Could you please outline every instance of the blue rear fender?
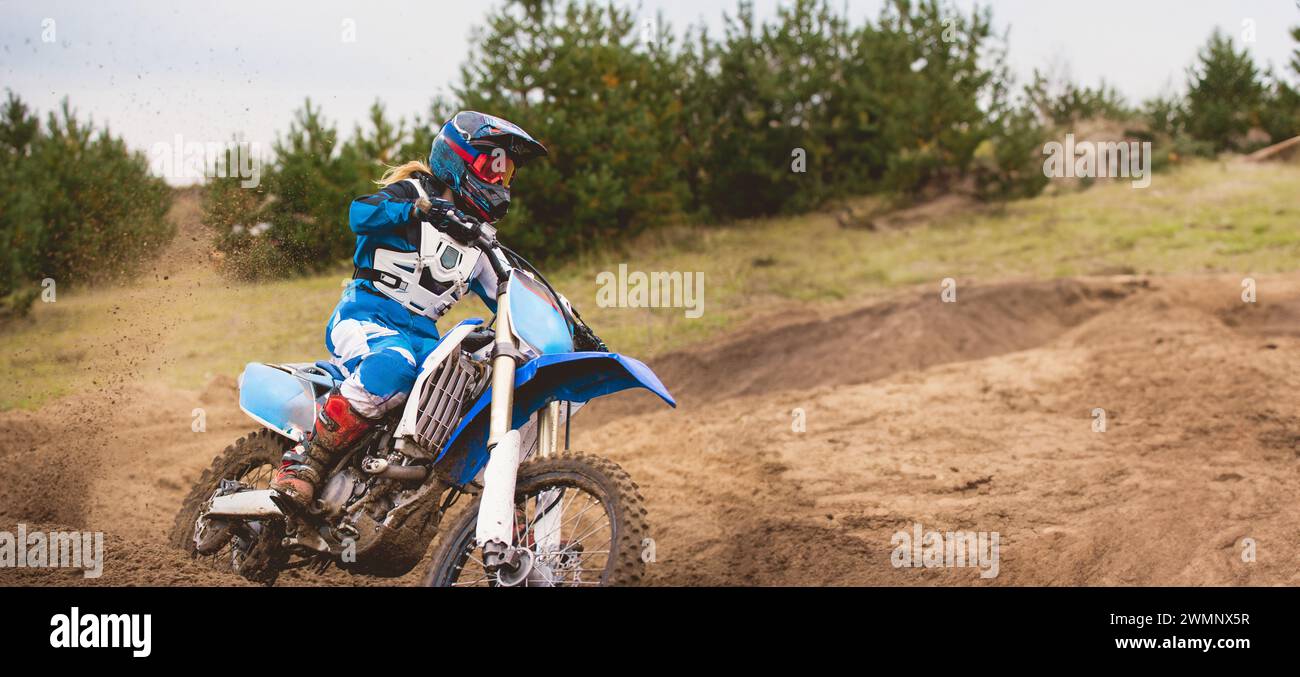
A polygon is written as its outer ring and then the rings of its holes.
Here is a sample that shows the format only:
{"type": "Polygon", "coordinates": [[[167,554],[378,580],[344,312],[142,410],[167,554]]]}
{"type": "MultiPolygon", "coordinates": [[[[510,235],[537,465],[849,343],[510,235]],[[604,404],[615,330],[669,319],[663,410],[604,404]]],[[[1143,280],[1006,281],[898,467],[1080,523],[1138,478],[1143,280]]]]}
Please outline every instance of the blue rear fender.
{"type": "MultiPolygon", "coordinates": [[[[586,402],[598,397],[633,388],[643,388],[655,394],[670,406],[676,407],[676,402],[654,372],[642,362],[620,354],[599,352],[545,354],[516,369],[512,427],[517,429],[526,423],[533,413],[552,401],[586,402]]],[[[490,386],[473,404],[438,457],[438,461],[447,460],[447,472],[461,485],[471,482],[487,462],[488,454],[486,447],[491,391],[490,386]]]]}

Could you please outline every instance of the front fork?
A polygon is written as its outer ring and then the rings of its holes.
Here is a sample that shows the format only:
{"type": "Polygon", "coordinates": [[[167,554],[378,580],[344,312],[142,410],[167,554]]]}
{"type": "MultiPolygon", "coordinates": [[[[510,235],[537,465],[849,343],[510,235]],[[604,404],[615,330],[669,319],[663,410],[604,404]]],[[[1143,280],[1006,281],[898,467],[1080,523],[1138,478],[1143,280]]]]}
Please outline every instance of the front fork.
{"type": "Polygon", "coordinates": [[[514,380],[518,351],[510,326],[508,292],[498,295],[494,354],[492,372],[489,432],[487,444],[489,459],[484,471],[484,484],[476,527],[476,542],[482,550],[485,567],[491,570],[510,563],[514,528],[514,494],[521,449],[519,433],[512,426],[514,380]]]}
{"type": "MultiPolygon", "coordinates": [[[[508,293],[502,293],[497,300],[496,332],[492,374],[489,432],[487,446],[490,456],[484,472],[484,484],[476,527],[476,543],[482,549],[484,568],[501,571],[501,578],[536,578],[531,553],[526,544],[515,544],[515,491],[518,468],[521,461],[522,441],[519,432],[513,429],[513,401],[515,372],[521,356],[510,328],[508,293]]],[[[558,445],[559,404],[551,403],[538,413],[539,452],[543,458],[551,457],[558,445]]],[[[559,511],[547,510],[536,526],[535,542],[543,553],[559,545],[559,511]]],[[[545,501],[547,506],[560,496],[551,496],[552,490],[539,495],[539,503],[545,501]]]]}

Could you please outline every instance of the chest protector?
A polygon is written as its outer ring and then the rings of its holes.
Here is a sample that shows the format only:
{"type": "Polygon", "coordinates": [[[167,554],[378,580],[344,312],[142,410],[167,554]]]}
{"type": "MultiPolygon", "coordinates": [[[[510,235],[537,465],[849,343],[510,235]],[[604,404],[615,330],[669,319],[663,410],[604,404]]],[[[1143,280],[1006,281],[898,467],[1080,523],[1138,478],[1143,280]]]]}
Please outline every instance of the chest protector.
{"type": "MultiPolygon", "coordinates": [[[[463,245],[423,220],[408,232],[408,240],[416,247],[416,251],[406,252],[377,247],[373,253],[373,268],[358,270],[354,277],[370,280],[379,292],[400,303],[410,311],[437,320],[466,293],[469,281],[474,273],[480,253],[477,249],[463,245]]],[[[416,189],[421,198],[429,197],[417,179],[407,179],[416,189]]]]}

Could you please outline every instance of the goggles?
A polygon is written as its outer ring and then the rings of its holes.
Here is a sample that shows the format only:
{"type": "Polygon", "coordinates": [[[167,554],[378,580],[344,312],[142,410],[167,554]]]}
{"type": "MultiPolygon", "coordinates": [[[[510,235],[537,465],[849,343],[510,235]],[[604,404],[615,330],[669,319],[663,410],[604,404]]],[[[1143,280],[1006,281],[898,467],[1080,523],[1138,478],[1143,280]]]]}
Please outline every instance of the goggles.
{"type": "Polygon", "coordinates": [[[508,189],[514,176],[516,167],[514,162],[504,150],[498,146],[479,146],[475,148],[480,152],[469,164],[470,168],[478,178],[489,184],[498,184],[508,189]]]}

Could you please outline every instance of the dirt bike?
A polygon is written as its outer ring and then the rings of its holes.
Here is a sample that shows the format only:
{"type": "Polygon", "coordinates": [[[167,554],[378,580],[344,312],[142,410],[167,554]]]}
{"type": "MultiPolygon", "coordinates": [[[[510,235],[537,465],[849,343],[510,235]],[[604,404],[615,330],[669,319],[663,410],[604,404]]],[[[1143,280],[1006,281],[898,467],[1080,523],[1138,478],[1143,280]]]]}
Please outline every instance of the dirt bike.
{"type": "MultiPolygon", "coordinates": [[[[554,586],[632,585],[642,580],[648,528],[642,494],[626,472],[611,460],[569,450],[571,416],[589,400],[631,388],[647,388],[673,407],[676,403],[653,371],[636,359],[610,352],[534,266],[499,243],[491,225],[459,223],[472,234],[470,247],[486,255],[499,280],[496,315],[487,326],[478,319],[463,321],[446,333],[423,362],[407,403],[384,419],[327,472],[317,498],[307,510],[296,509],[268,486],[284,452],[303,439],[328,393],[345,379],[334,363],[248,364],[239,380],[241,409],[264,427],[229,446],[199,478],[176,517],[171,542],[215,566],[269,586],[285,570],[310,567],[322,572],[332,565],[359,574],[394,577],[409,573],[420,561],[460,497],[472,496],[435,546],[425,585],[554,586]]],[[[438,265],[437,252],[420,252],[420,265],[438,265]]]]}

